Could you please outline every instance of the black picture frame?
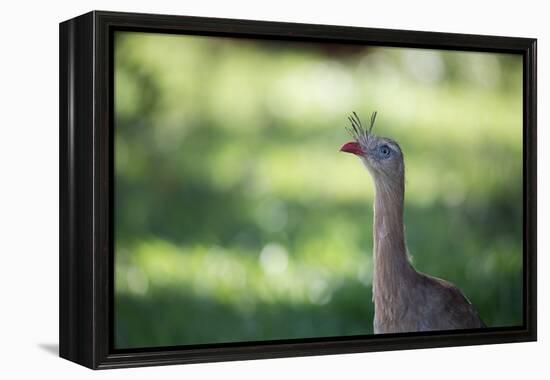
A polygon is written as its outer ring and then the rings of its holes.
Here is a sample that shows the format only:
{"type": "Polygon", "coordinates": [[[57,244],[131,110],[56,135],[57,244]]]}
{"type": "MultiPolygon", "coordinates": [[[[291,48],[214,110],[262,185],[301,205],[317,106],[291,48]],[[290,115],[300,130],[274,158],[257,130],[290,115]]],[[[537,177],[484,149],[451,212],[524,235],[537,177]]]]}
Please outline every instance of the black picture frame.
{"type": "Polygon", "coordinates": [[[328,354],[532,341],[536,340],[537,318],[536,287],[536,63],[536,39],[364,28],[178,16],[94,11],[60,23],[60,95],[60,237],[60,321],[60,356],[93,369],[328,354]],[[523,325],[516,327],[453,331],[255,342],[117,350],[113,348],[113,49],[113,32],[120,30],[303,41],[318,41],[385,46],[510,53],[523,55],[523,325]]]}

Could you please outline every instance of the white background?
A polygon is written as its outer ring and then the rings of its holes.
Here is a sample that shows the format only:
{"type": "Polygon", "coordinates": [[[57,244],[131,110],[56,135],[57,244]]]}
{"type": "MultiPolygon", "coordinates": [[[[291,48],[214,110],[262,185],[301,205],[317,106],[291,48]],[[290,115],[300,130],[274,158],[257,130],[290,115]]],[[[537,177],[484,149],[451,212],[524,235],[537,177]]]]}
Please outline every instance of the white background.
{"type": "Polygon", "coordinates": [[[548,271],[546,252],[550,247],[548,230],[550,211],[545,193],[548,189],[550,154],[543,146],[548,146],[550,137],[545,125],[549,95],[550,12],[544,8],[545,1],[483,1],[458,0],[447,2],[439,0],[389,1],[347,1],[309,2],[294,0],[260,1],[228,0],[144,1],[80,1],[52,2],[8,1],[3,3],[0,24],[0,92],[2,96],[0,110],[0,351],[0,377],[5,379],[43,377],[84,378],[92,377],[137,379],[162,378],[246,378],[353,378],[374,379],[403,377],[433,379],[487,378],[492,379],[550,378],[550,346],[548,306],[549,282],[544,276],[548,271]],[[56,357],[58,334],[58,22],[94,9],[159,13],[419,30],[533,37],[539,38],[538,124],[539,128],[539,219],[539,343],[530,343],[330,356],[129,369],[94,372],[56,357]]]}

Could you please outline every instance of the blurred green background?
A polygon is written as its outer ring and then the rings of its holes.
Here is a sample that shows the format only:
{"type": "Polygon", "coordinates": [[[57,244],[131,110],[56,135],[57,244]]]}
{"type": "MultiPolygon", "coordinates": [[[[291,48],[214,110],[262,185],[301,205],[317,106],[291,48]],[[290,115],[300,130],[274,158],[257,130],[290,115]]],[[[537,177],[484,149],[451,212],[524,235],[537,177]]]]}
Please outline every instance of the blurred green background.
{"type": "Polygon", "coordinates": [[[522,324],[522,67],[521,56],[498,54],[309,43],[116,32],[115,47],[115,347],[120,348],[371,334],[373,314],[371,299],[373,190],[368,173],[357,158],[337,151],[349,138],[344,129],[349,112],[356,111],[366,121],[373,110],[379,111],[374,133],[398,140],[405,155],[406,171],[405,223],[408,246],[416,269],[452,281],[469,297],[488,326],[506,326],[522,324]]]}

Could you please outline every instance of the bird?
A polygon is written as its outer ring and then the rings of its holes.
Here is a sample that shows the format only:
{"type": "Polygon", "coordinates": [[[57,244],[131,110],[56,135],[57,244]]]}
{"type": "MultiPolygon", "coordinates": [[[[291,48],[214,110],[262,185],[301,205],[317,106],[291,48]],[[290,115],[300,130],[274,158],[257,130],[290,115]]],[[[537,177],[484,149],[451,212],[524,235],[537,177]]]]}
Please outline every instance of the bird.
{"type": "Polygon", "coordinates": [[[473,305],[457,287],[448,281],[419,272],[411,264],[405,238],[403,218],[405,187],[405,169],[403,153],[397,142],[391,139],[374,135],[372,131],[378,113],[372,112],[369,128],[364,128],[357,114],[354,111],[348,119],[352,126],[346,128],[353,140],[342,145],[340,151],[353,154],[360,158],[370,175],[375,191],[373,213],[373,258],[372,301],[374,305],[373,329],[375,334],[384,334],[485,328],[486,326],[473,305]]]}

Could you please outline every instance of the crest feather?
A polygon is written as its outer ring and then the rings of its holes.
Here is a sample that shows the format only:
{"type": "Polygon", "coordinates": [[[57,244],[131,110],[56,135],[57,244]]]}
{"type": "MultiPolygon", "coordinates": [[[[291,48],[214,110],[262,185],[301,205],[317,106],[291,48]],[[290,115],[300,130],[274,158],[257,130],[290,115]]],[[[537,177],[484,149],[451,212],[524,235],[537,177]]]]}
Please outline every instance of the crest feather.
{"type": "Polygon", "coordinates": [[[373,129],[377,114],[377,111],[374,111],[371,115],[369,128],[365,129],[362,125],[361,121],[359,117],[355,111],[351,112],[353,113],[348,117],[351,127],[345,127],[348,132],[357,142],[365,144],[368,142],[370,134],[372,136],[372,129],[373,129]]]}

